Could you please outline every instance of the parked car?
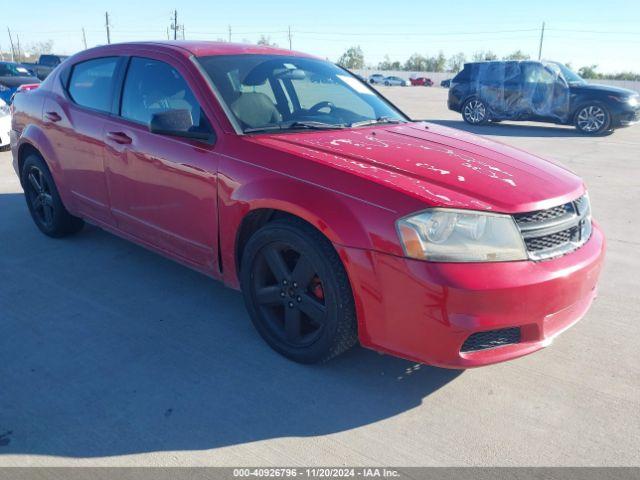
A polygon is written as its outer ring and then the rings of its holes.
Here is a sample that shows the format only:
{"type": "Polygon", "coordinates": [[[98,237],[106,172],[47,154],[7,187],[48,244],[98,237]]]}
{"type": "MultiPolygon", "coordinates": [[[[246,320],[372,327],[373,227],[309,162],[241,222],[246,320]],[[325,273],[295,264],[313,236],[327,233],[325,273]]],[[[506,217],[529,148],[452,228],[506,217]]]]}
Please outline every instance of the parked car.
{"type": "Polygon", "coordinates": [[[4,150],[10,145],[10,141],[11,119],[10,110],[8,104],[2,99],[0,99],[0,151],[4,150]]]}
{"type": "Polygon", "coordinates": [[[328,360],[360,341],[363,346],[429,364],[455,368],[478,366],[515,358],[540,349],[583,316],[594,297],[604,254],[604,236],[592,216],[584,182],[568,170],[509,146],[434,124],[414,122],[370,87],[329,62],[289,50],[213,42],[153,43],[109,44],[74,55],[36,90],[15,95],[12,127],[13,166],[20,179],[34,224],[47,236],[60,237],[79,232],[85,220],[222,281],[242,290],[251,321],[268,344],[291,360],[309,363],[328,360]],[[320,85],[309,80],[315,75],[330,76],[334,81],[320,85]]]}
{"type": "Polygon", "coordinates": [[[37,63],[22,63],[22,65],[28,69],[33,75],[38,77],[40,80],[44,80],[51,72],[55,68],[70,57],[64,55],[46,54],[41,54],[37,63]]]}
{"type": "Polygon", "coordinates": [[[425,77],[415,77],[410,79],[411,85],[414,86],[433,86],[434,82],[429,78],[425,77]]]}
{"type": "Polygon", "coordinates": [[[452,79],[445,79],[440,82],[440,86],[446,88],[450,88],[451,80],[452,79]]]}
{"type": "Polygon", "coordinates": [[[378,84],[384,84],[385,78],[385,76],[381,74],[372,74],[369,78],[369,83],[373,85],[378,84]]]}
{"type": "Polygon", "coordinates": [[[384,85],[387,86],[407,86],[411,84],[406,80],[400,77],[396,76],[387,76],[384,80],[384,85]]]}
{"type": "Polygon", "coordinates": [[[494,61],[488,62],[468,63],[452,81],[448,99],[449,109],[460,112],[466,122],[475,125],[481,125],[493,121],[509,120],[526,121],[536,121],[575,126],[582,133],[592,135],[614,130],[640,121],[640,96],[633,91],[611,86],[589,84],[563,64],[554,62],[522,61],[494,61]]]}
{"type": "Polygon", "coordinates": [[[17,91],[19,86],[26,84],[40,83],[40,80],[29,73],[27,69],[19,64],[12,62],[0,62],[0,99],[4,100],[5,103],[10,104],[13,94],[17,91]]]}

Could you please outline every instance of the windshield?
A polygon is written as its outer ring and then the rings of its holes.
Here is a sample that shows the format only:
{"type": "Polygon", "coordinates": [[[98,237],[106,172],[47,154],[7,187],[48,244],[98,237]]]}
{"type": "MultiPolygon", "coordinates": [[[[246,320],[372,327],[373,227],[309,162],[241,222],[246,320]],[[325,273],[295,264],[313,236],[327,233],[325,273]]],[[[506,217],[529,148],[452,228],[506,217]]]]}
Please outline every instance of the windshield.
{"type": "Polygon", "coordinates": [[[559,69],[565,79],[569,83],[583,83],[586,81],[577,74],[563,64],[558,62],[547,62],[549,64],[558,69],[559,69]]]}
{"type": "Polygon", "coordinates": [[[9,77],[20,77],[31,76],[28,70],[24,67],[20,65],[13,63],[0,63],[0,76],[9,77]]]}
{"type": "Polygon", "coordinates": [[[198,60],[210,78],[228,110],[245,133],[264,131],[275,132],[279,130],[358,127],[379,123],[407,122],[403,115],[360,80],[331,63],[320,60],[291,56],[269,55],[230,55],[201,57],[198,60]]]}

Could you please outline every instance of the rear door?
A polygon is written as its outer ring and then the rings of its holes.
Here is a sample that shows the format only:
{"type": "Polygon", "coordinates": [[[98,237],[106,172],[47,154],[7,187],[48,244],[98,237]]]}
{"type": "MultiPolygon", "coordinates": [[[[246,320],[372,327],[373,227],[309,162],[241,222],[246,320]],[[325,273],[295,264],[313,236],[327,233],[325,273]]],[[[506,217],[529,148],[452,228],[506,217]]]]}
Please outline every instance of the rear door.
{"type": "Polygon", "coordinates": [[[62,79],[67,97],[55,95],[46,99],[43,110],[43,119],[56,156],[62,167],[65,178],[65,184],[68,188],[75,211],[100,223],[110,225],[114,223],[109,208],[109,195],[104,172],[104,151],[103,132],[105,123],[112,111],[116,78],[123,58],[116,56],[108,56],[86,60],[69,67],[68,71],[63,72],[62,79]]]}
{"type": "Polygon", "coordinates": [[[214,131],[202,107],[204,94],[195,83],[192,75],[183,64],[161,53],[145,53],[145,56],[132,56],[129,60],[123,84],[118,114],[106,122],[105,129],[107,178],[111,196],[111,211],[116,220],[118,228],[148,244],[206,270],[217,271],[217,171],[219,159],[215,144],[186,138],[155,134],[148,131],[152,114],[170,110],[188,110],[198,131],[214,131]]]}
{"type": "Polygon", "coordinates": [[[505,111],[504,83],[505,75],[505,62],[488,62],[478,64],[478,71],[477,78],[478,86],[477,91],[480,97],[487,105],[489,109],[490,118],[495,118],[499,119],[504,117],[505,111]]]}

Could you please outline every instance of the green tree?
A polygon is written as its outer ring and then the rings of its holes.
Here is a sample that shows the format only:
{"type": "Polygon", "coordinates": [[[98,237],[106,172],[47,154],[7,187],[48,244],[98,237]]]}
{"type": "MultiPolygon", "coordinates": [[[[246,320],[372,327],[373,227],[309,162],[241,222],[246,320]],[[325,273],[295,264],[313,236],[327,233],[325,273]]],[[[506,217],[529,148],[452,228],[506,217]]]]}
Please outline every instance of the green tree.
{"type": "Polygon", "coordinates": [[[596,79],[601,77],[601,76],[597,71],[596,73],[597,65],[592,65],[590,66],[585,66],[581,67],[578,71],[578,73],[582,78],[589,79],[596,79]]]}
{"type": "Polygon", "coordinates": [[[338,60],[338,65],[348,69],[360,69],[364,68],[365,64],[364,55],[362,50],[360,46],[355,46],[349,48],[338,60]]]}
{"type": "Polygon", "coordinates": [[[386,54],[383,60],[383,61],[378,64],[377,68],[380,70],[386,71],[393,70],[401,70],[402,64],[398,61],[391,61],[390,57],[386,54]]]}
{"type": "Polygon", "coordinates": [[[420,72],[421,71],[427,71],[427,60],[424,56],[417,53],[414,53],[405,63],[403,70],[420,72]]]}
{"type": "Polygon", "coordinates": [[[504,57],[503,56],[503,60],[530,60],[530,55],[526,54],[519,49],[504,57]]]}
{"type": "Polygon", "coordinates": [[[463,67],[466,61],[466,57],[464,53],[460,52],[449,58],[448,63],[448,67],[449,71],[454,72],[459,72],[463,67]]]}
{"type": "Polygon", "coordinates": [[[473,53],[472,58],[473,61],[490,61],[497,60],[498,56],[490,50],[484,51],[480,50],[482,51],[477,51],[473,53]]]}
{"type": "Polygon", "coordinates": [[[278,46],[275,42],[271,42],[271,38],[269,36],[261,35],[261,36],[257,43],[259,45],[269,46],[274,47],[278,47],[278,46]]]}

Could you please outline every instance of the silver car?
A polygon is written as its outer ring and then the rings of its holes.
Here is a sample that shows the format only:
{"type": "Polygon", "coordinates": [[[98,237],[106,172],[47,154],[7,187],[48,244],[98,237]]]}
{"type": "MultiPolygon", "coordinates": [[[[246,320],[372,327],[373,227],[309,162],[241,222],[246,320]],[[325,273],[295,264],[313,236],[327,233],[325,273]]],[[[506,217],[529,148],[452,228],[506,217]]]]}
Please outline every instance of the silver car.
{"type": "Polygon", "coordinates": [[[381,74],[374,74],[369,77],[369,83],[373,85],[378,84],[384,84],[385,78],[385,76],[381,74]]]}
{"type": "Polygon", "coordinates": [[[389,76],[384,79],[384,85],[387,86],[407,86],[409,85],[409,81],[396,76],[389,76]]]}

